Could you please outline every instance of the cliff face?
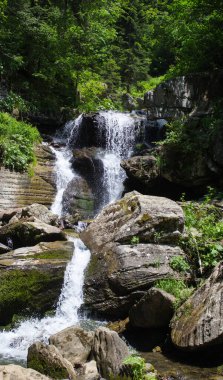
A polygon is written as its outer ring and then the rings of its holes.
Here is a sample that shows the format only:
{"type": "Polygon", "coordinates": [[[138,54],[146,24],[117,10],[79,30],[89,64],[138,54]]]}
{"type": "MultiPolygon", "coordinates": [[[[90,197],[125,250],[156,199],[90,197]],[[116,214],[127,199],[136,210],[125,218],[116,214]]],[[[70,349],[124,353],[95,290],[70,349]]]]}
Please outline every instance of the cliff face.
{"type": "Polygon", "coordinates": [[[199,116],[207,114],[211,112],[211,107],[216,100],[223,97],[223,70],[218,70],[208,73],[208,72],[193,74],[168,80],[162,83],[153,90],[147,92],[144,97],[144,103],[149,113],[149,118],[173,118],[191,114],[194,115],[199,116]]]}
{"type": "Polygon", "coordinates": [[[21,207],[35,203],[39,203],[48,206],[52,204],[56,191],[54,167],[55,159],[54,155],[48,147],[43,145],[40,145],[36,147],[37,164],[34,169],[34,175],[32,176],[26,173],[20,173],[11,171],[1,167],[0,172],[0,208],[3,209],[21,207]]]}

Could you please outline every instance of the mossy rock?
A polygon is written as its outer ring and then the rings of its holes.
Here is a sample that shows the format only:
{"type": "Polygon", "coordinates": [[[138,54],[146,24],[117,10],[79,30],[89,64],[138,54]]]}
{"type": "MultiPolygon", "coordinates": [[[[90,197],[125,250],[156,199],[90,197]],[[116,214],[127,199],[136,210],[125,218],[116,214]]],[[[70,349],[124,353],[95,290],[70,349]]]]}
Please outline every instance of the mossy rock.
{"type": "Polygon", "coordinates": [[[58,299],[62,288],[65,268],[73,253],[73,244],[70,242],[55,242],[51,243],[42,243],[34,247],[17,249],[11,253],[1,255],[0,260],[0,325],[5,325],[13,321],[13,317],[19,318],[32,315],[41,316],[46,312],[55,308],[58,299]]]}

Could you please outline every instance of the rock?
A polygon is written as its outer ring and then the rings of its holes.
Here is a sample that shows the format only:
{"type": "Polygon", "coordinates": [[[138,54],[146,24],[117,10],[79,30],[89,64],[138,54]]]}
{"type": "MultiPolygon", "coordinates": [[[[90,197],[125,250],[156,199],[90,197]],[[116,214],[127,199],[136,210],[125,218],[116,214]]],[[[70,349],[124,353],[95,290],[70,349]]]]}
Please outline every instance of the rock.
{"type": "Polygon", "coordinates": [[[0,230],[0,240],[3,244],[7,244],[7,240],[10,238],[13,243],[13,247],[16,248],[27,246],[32,246],[42,241],[42,242],[47,241],[66,240],[66,235],[58,228],[47,224],[40,221],[32,222],[24,222],[21,221],[3,226],[0,230]]]}
{"type": "Polygon", "coordinates": [[[93,310],[107,317],[120,318],[124,318],[128,316],[129,309],[145,294],[145,291],[152,287],[157,280],[168,278],[178,278],[178,273],[174,272],[169,265],[169,262],[173,256],[184,255],[179,247],[173,247],[164,245],[146,244],[138,244],[133,246],[120,245],[106,246],[103,250],[101,254],[94,254],[88,267],[86,272],[84,288],[84,303],[86,308],[93,310]]]}
{"type": "Polygon", "coordinates": [[[209,348],[215,345],[219,345],[223,343],[223,320],[222,316],[223,310],[222,298],[223,290],[223,264],[221,261],[215,268],[212,274],[205,282],[176,312],[171,322],[172,331],[171,332],[171,337],[174,344],[178,347],[187,350],[196,350],[209,348]]]}
{"type": "Polygon", "coordinates": [[[5,325],[9,323],[13,320],[15,315],[20,316],[26,316],[35,315],[42,316],[46,311],[54,309],[59,297],[64,278],[64,273],[68,262],[71,258],[73,253],[73,243],[69,242],[57,241],[59,242],[41,243],[33,247],[20,248],[5,254],[0,255],[0,325],[5,325]]]}
{"type": "Polygon", "coordinates": [[[83,369],[83,379],[86,380],[96,380],[100,378],[100,376],[97,369],[97,365],[95,360],[91,360],[91,361],[84,364],[83,369]]]}
{"type": "Polygon", "coordinates": [[[0,254],[3,254],[9,252],[11,249],[9,247],[5,245],[0,243],[0,254]]]}
{"type": "Polygon", "coordinates": [[[128,177],[134,182],[138,182],[148,188],[155,187],[153,186],[159,185],[158,184],[160,180],[160,170],[157,164],[157,159],[153,156],[135,156],[127,160],[123,160],[121,163],[121,167],[125,170],[128,177]]]}
{"type": "Polygon", "coordinates": [[[127,94],[123,94],[122,98],[122,102],[125,110],[131,111],[135,109],[136,109],[136,105],[134,99],[130,94],[126,93],[127,94]]]}
{"type": "Polygon", "coordinates": [[[79,148],[90,147],[105,147],[105,128],[103,128],[104,121],[104,117],[99,114],[101,113],[90,113],[86,114],[83,114],[80,123],[78,130],[78,134],[74,132],[70,139],[70,144],[75,146],[79,148]]]}
{"type": "Polygon", "coordinates": [[[40,373],[32,369],[26,368],[24,368],[18,365],[11,364],[9,365],[0,365],[0,378],[3,380],[50,380],[50,378],[40,374],[40,373]]]}
{"type": "Polygon", "coordinates": [[[156,242],[158,237],[161,244],[175,244],[179,239],[184,227],[184,218],[182,208],[175,202],[166,198],[144,195],[134,191],[125,195],[122,199],[104,208],[102,211],[86,230],[81,233],[81,237],[84,242],[92,252],[100,252],[100,250],[106,243],[114,242],[123,244],[130,243],[132,238],[137,237],[140,243],[152,243],[156,242]]]}
{"type": "Polygon", "coordinates": [[[58,216],[54,214],[45,206],[41,204],[35,203],[31,205],[24,208],[22,208],[21,214],[21,218],[25,218],[34,217],[38,219],[38,220],[42,222],[50,225],[57,226],[59,225],[58,216]]]}
{"type": "Polygon", "coordinates": [[[86,180],[89,188],[93,192],[94,196],[94,209],[99,209],[103,195],[106,190],[105,186],[103,182],[104,168],[103,164],[102,159],[104,152],[101,148],[91,147],[89,148],[75,149],[73,152],[72,166],[79,175],[86,180]]]}
{"type": "Polygon", "coordinates": [[[163,118],[178,117],[190,114],[192,112],[197,114],[206,114],[212,111],[212,105],[217,99],[222,97],[223,79],[223,70],[214,70],[216,71],[191,74],[184,76],[174,78],[166,81],[157,86],[155,89],[147,92],[144,97],[144,103],[149,112],[150,117],[158,118],[162,117],[163,118]]]}
{"type": "Polygon", "coordinates": [[[59,351],[55,346],[51,345],[46,345],[40,342],[36,342],[28,348],[27,364],[28,368],[34,369],[45,375],[49,376],[53,379],[64,379],[68,378],[72,380],[76,380],[76,374],[71,363],[67,360],[63,358],[59,351]]]}
{"type": "Polygon", "coordinates": [[[5,209],[18,207],[22,207],[36,203],[42,204],[50,207],[56,194],[56,181],[54,169],[55,165],[55,156],[47,145],[39,145],[35,148],[37,159],[37,164],[34,169],[34,173],[31,177],[28,173],[23,173],[13,172],[2,167],[0,169],[0,209],[5,209]]]}
{"type": "Polygon", "coordinates": [[[106,328],[100,326],[95,332],[92,353],[93,356],[96,361],[98,370],[101,376],[105,378],[109,378],[111,374],[118,375],[123,361],[129,354],[128,348],[124,341],[121,339],[117,333],[106,328]]]}
{"type": "Polygon", "coordinates": [[[94,215],[94,197],[91,190],[86,182],[82,177],[78,177],[71,180],[67,186],[67,187],[63,194],[63,198],[62,202],[63,206],[63,211],[65,214],[67,213],[73,216],[78,214],[78,220],[92,218],[94,215]]]}
{"type": "Polygon", "coordinates": [[[148,328],[157,328],[168,327],[170,321],[173,315],[174,311],[174,307],[175,297],[168,293],[160,289],[156,288],[151,288],[140,300],[137,304],[132,307],[129,313],[130,321],[131,325],[135,327],[148,328]]]}
{"type": "Polygon", "coordinates": [[[83,330],[82,328],[77,327],[73,326],[75,327],[70,327],[65,329],[54,335],[49,338],[49,343],[57,347],[63,357],[70,361],[73,365],[77,363],[85,363],[87,360],[90,354],[93,342],[93,332],[83,330]]]}
{"type": "Polygon", "coordinates": [[[180,206],[166,198],[146,196],[134,192],[128,194],[122,199],[113,204],[107,206],[103,210],[87,229],[81,233],[81,238],[91,251],[92,256],[86,272],[84,287],[84,302],[86,307],[106,316],[117,318],[127,318],[130,307],[145,294],[145,291],[152,287],[155,281],[163,278],[178,277],[178,273],[174,272],[170,267],[169,262],[174,255],[184,255],[180,248],[172,246],[177,243],[184,226],[183,212],[180,206]]]}

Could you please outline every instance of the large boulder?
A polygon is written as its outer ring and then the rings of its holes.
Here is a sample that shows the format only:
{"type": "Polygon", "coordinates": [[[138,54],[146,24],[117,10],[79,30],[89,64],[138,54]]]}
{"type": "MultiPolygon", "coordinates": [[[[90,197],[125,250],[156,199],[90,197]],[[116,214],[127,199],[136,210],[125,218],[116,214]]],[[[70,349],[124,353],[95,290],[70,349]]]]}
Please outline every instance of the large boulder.
{"type": "Polygon", "coordinates": [[[123,199],[106,207],[86,230],[81,233],[81,237],[92,253],[92,257],[86,272],[84,288],[84,295],[85,307],[92,309],[104,315],[119,318],[127,317],[130,307],[145,294],[145,291],[152,287],[155,281],[163,278],[178,277],[178,273],[174,272],[170,266],[170,261],[173,256],[183,255],[182,251],[176,244],[183,230],[184,222],[182,209],[174,202],[165,198],[146,196],[134,192],[126,195],[123,199]]]}
{"type": "Polygon", "coordinates": [[[86,245],[94,252],[100,252],[100,250],[105,244],[113,242],[124,244],[129,244],[136,235],[139,243],[156,243],[158,238],[160,244],[173,244],[178,242],[184,227],[184,217],[182,208],[175,202],[169,199],[162,197],[143,195],[137,192],[132,192],[127,194],[120,200],[104,208],[102,211],[86,230],[82,232],[81,237],[86,245]]]}
{"type": "Polygon", "coordinates": [[[73,365],[76,364],[85,363],[89,357],[92,348],[93,340],[93,332],[83,330],[82,328],[73,326],[65,329],[54,335],[49,338],[49,343],[57,347],[63,357],[70,361],[73,365]]]}
{"type": "Polygon", "coordinates": [[[78,220],[92,218],[94,215],[94,209],[95,207],[94,202],[95,200],[92,192],[86,181],[82,177],[78,177],[71,180],[67,186],[67,187],[63,194],[62,205],[63,203],[63,213],[67,214],[67,213],[73,216],[78,215],[78,220]]]}
{"type": "Polygon", "coordinates": [[[17,248],[27,246],[32,246],[41,242],[47,242],[61,240],[66,240],[66,235],[58,228],[47,224],[37,220],[35,222],[27,221],[20,221],[3,226],[0,230],[0,242],[7,245],[8,239],[11,239],[13,244],[13,248],[17,248]]]}
{"type": "Polygon", "coordinates": [[[62,357],[59,351],[55,346],[51,345],[46,345],[40,342],[37,342],[30,346],[28,350],[27,363],[27,367],[35,370],[45,375],[49,376],[53,379],[64,379],[68,378],[71,380],[76,380],[76,373],[72,365],[69,361],[62,357]]]}
{"type": "Polygon", "coordinates": [[[25,368],[18,365],[11,364],[9,365],[0,365],[0,378],[4,380],[50,380],[50,378],[46,376],[41,374],[38,372],[34,370],[29,368],[25,368]]]}
{"type": "Polygon", "coordinates": [[[171,325],[172,329],[171,334],[172,341],[176,346],[185,350],[194,350],[205,349],[223,343],[223,320],[222,316],[223,310],[222,298],[223,290],[223,264],[221,261],[215,268],[212,274],[200,288],[177,310],[172,320],[171,325]]]}
{"type": "Polygon", "coordinates": [[[33,204],[26,207],[22,208],[21,213],[21,218],[28,218],[33,217],[39,220],[44,223],[55,226],[59,225],[58,216],[54,214],[45,206],[41,204],[35,203],[33,204]]]}
{"type": "Polygon", "coordinates": [[[118,375],[124,359],[129,355],[129,351],[127,346],[125,342],[121,339],[117,333],[108,329],[104,327],[99,327],[95,332],[93,345],[92,354],[97,364],[98,371],[102,377],[106,378],[110,378],[110,375],[118,375]]]}
{"type": "Polygon", "coordinates": [[[43,315],[46,311],[54,309],[59,297],[63,283],[65,269],[68,262],[71,258],[73,253],[73,243],[69,242],[57,241],[59,242],[41,243],[33,247],[20,248],[9,253],[0,255],[0,325],[5,325],[12,321],[17,316],[43,315]]]}
{"type": "Polygon", "coordinates": [[[176,300],[174,296],[160,289],[156,288],[151,288],[140,300],[137,304],[132,307],[129,314],[129,319],[132,326],[144,328],[157,328],[168,327],[170,321],[174,313],[174,303],[176,300]]]}

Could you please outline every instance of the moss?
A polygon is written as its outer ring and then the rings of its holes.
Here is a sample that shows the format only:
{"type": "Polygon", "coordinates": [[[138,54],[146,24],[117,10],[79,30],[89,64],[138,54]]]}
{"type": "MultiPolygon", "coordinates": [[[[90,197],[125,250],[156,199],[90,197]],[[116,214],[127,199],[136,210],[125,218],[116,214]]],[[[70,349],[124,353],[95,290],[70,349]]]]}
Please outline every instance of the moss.
{"type": "Polygon", "coordinates": [[[62,367],[56,366],[50,366],[48,362],[45,363],[45,362],[38,360],[38,358],[32,358],[30,361],[29,359],[28,368],[31,368],[47,376],[49,376],[53,378],[54,379],[65,379],[69,377],[69,375],[66,369],[62,367]]]}
{"type": "Polygon", "coordinates": [[[138,219],[137,224],[142,225],[148,221],[153,219],[152,218],[149,214],[145,213],[146,214],[143,214],[139,220],[138,219]]]}
{"type": "Polygon", "coordinates": [[[69,260],[71,257],[71,256],[70,252],[69,252],[64,249],[59,249],[55,250],[46,250],[46,252],[37,253],[33,255],[29,255],[28,258],[41,259],[48,259],[52,260],[59,259],[65,259],[69,260]]]}
{"type": "Polygon", "coordinates": [[[46,270],[46,268],[20,270],[22,269],[5,270],[0,273],[0,325],[8,324],[12,320],[14,313],[20,316],[34,314],[39,315],[50,309],[52,309],[59,296],[61,288],[63,282],[64,268],[60,267],[61,268],[53,268],[46,270]]]}

